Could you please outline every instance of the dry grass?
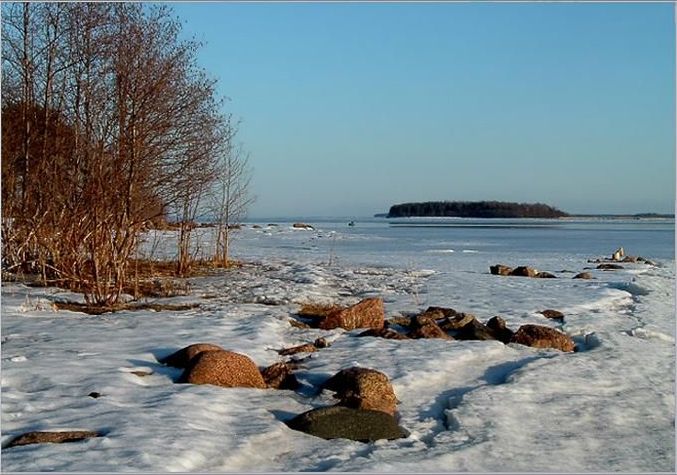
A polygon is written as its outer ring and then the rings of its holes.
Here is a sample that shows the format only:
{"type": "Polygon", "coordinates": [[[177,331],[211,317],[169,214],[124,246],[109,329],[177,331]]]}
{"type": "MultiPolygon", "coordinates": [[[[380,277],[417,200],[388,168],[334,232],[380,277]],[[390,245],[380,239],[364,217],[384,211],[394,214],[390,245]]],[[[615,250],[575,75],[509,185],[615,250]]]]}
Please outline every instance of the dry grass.
{"type": "Polygon", "coordinates": [[[164,311],[183,311],[193,309],[199,307],[198,303],[186,304],[170,304],[148,303],[136,303],[120,304],[112,306],[104,306],[88,304],[76,302],[55,302],[54,304],[57,310],[66,310],[85,313],[92,315],[98,315],[126,310],[131,311],[145,310],[164,311]]]}

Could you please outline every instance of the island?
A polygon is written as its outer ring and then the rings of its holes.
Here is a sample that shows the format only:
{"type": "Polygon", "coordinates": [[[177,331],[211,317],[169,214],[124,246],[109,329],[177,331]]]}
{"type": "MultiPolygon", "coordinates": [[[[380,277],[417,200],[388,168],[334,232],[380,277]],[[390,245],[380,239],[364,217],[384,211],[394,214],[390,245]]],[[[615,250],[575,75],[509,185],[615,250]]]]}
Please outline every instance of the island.
{"type": "Polygon", "coordinates": [[[454,217],[477,218],[556,218],[569,217],[570,215],[554,207],[540,203],[520,203],[493,201],[432,201],[396,204],[392,206],[386,216],[388,218],[413,217],[454,217]]]}

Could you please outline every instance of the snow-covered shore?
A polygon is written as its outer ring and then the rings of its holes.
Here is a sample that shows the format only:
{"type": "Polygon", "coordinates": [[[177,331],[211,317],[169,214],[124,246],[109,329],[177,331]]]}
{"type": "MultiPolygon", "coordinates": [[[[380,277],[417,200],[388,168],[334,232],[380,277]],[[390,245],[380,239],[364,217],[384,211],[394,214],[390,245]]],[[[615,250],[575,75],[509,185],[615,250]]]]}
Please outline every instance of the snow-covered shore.
{"type": "MultiPolygon", "coordinates": [[[[286,228],[246,230],[240,238],[257,261],[236,269],[190,279],[191,294],[165,301],[199,303],[199,308],[175,312],[129,311],[93,316],[53,309],[52,301],[79,297],[56,288],[32,288],[16,283],[2,284],[2,442],[30,430],[96,430],[105,436],[71,444],[36,444],[2,450],[3,471],[217,471],[437,471],[672,471],[675,467],[674,417],[675,397],[674,260],[663,260],[660,267],[631,264],[616,272],[595,271],[595,281],[577,281],[563,273],[558,280],[491,276],[485,263],[497,257],[465,253],[467,260],[449,268],[386,265],[371,266],[333,261],[324,250],[305,259],[273,255],[253,244],[265,239],[277,246],[336,237],[323,231],[297,231],[286,228]],[[447,306],[476,315],[481,321],[500,314],[514,330],[526,322],[552,326],[571,334],[584,351],[568,354],[493,341],[393,340],[355,336],[361,331],[298,329],[288,322],[303,302],[353,303],[372,295],[384,298],[387,317],[424,310],[428,305],[447,306]],[[356,365],[377,369],[389,376],[399,400],[400,425],[410,432],[408,438],[366,444],[344,440],[324,440],[291,430],[283,422],[308,409],[335,403],[330,394],[318,393],[317,386],[342,368],[356,365]],[[298,392],[175,384],[181,370],[160,365],[157,359],[189,344],[207,341],[249,356],[262,368],[282,359],[275,350],[308,342],[323,335],[333,345],[317,352],[295,373],[302,385],[298,392]],[[561,326],[537,313],[544,308],[556,308],[567,315],[561,326]]],[[[537,261],[551,270],[589,265],[578,256],[560,255],[537,261]]],[[[339,235],[338,239],[361,239],[339,235]]]]}

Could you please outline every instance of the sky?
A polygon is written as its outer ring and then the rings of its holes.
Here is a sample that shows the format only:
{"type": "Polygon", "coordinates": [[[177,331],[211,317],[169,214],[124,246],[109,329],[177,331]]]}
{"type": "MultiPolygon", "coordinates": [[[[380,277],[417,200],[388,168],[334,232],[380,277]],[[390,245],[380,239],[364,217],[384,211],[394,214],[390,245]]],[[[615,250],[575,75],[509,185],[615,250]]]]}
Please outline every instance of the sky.
{"type": "Polygon", "coordinates": [[[367,216],[387,211],[392,204],[414,201],[459,200],[491,200],[546,203],[571,213],[673,213],[675,201],[675,36],[674,6],[670,3],[567,3],[411,3],[172,3],[184,27],[184,35],[204,42],[198,61],[218,82],[218,92],[229,99],[225,108],[241,122],[237,139],[248,153],[253,171],[251,189],[256,198],[248,217],[313,216],[367,216]]]}

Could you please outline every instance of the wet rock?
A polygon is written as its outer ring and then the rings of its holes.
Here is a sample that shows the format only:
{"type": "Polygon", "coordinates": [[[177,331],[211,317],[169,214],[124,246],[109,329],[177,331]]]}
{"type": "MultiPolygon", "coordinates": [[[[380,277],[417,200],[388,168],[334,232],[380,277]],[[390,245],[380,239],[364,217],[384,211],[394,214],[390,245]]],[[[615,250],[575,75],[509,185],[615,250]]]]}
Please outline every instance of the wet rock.
{"type": "Polygon", "coordinates": [[[265,368],[261,372],[261,374],[265,383],[268,388],[287,390],[295,390],[299,388],[300,384],[297,379],[292,373],[292,364],[279,362],[265,368]]]}
{"type": "Polygon", "coordinates": [[[363,332],[356,336],[361,337],[378,337],[387,339],[402,340],[406,340],[410,338],[407,336],[394,330],[390,329],[384,327],[380,329],[370,329],[363,332]]]}
{"type": "Polygon", "coordinates": [[[32,444],[47,443],[64,443],[81,441],[102,436],[98,432],[90,431],[32,431],[20,435],[11,440],[6,447],[7,448],[32,444]]]}
{"type": "Polygon", "coordinates": [[[567,335],[555,329],[540,325],[528,324],[520,327],[511,339],[511,343],[516,343],[537,348],[551,348],[560,350],[566,352],[574,351],[575,346],[573,340],[567,335]]]}
{"type": "Polygon", "coordinates": [[[599,269],[604,270],[615,270],[624,269],[623,265],[607,263],[602,263],[604,264],[600,264],[595,268],[599,269]]]}
{"type": "Polygon", "coordinates": [[[410,327],[411,329],[407,335],[410,338],[416,339],[425,338],[435,338],[451,340],[454,339],[450,336],[442,329],[438,326],[434,319],[420,315],[412,319],[410,327]]]}
{"type": "Polygon", "coordinates": [[[588,280],[593,278],[592,274],[588,272],[581,272],[574,276],[573,279],[584,279],[588,280]]]}
{"type": "Polygon", "coordinates": [[[499,316],[494,316],[485,323],[486,327],[492,331],[496,339],[500,341],[505,344],[509,343],[514,334],[514,332],[508,328],[506,323],[504,319],[499,316]]]}
{"type": "Polygon", "coordinates": [[[340,400],[340,405],[356,409],[383,411],[393,416],[396,412],[396,406],[398,401],[388,377],[383,373],[370,368],[352,367],[340,371],[322,385],[322,389],[336,392],[335,397],[340,400]]]}
{"type": "Polygon", "coordinates": [[[545,310],[537,312],[541,314],[545,317],[549,319],[558,320],[563,321],[564,317],[564,314],[560,311],[552,309],[547,309],[545,310]]]}
{"type": "Polygon", "coordinates": [[[181,376],[178,382],[194,384],[210,384],[223,387],[238,387],[265,388],[266,384],[255,363],[248,356],[229,351],[222,350],[220,351],[207,351],[200,353],[191,360],[181,376]]]}
{"type": "Polygon", "coordinates": [[[152,375],[154,373],[151,371],[144,371],[141,370],[137,371],[132,371],[129,373],[139,377],[144,377],[152,375]]]}
{"type": "Polygon", "coordinates": [[[329,439],[343,438],[363,442],[369,442],[383,439],[392,440],[407,436],[397,424],[395,417],[384,412],[370,410],[356,409],[340,406],[332,406],[312,410],[299,415],[286,423],[290,428],[318,437],[329,439]]]}
{"type": "Polygon", "coordinates": [[[102,396],[101,395],[99,392],[91,392],[88,394],[88,398],[89,397],[96,399],[102,396]]]}
{"type": "Polygon", "coordinates": [[[169,366],[180,368],[185,368],[193,357],[204,351],[223,351],[223,348],[217,345],[209,343],[196,343],[188,346],[164,358],[159,360],[162,363],[169,366]]]}
{"type": "Polygon", "coordinates": [[[546,272],[540,271],[542,272],[538,272],[535,277],[540,278],[557,278],[554,274],[547,272],[546,272]]]}
{"type": "Polygon", "coordinates": [[[625,256],[622,260],[621,262],[628,263],[637,263],[638,261],[638,257],[634,256],[625,256]]]}
{"type": "Polygon", "coordinates": [[[509,275],[513,272],[512,268],[504,265],[498,264],[496,265],[490,266],[490,270],[491,274],[496,275],[500,275],[505,276],[509,275]]]}
{"type": "Polygon", "coordinates": [[[657,264],[654,262],[648,259],[638,256],[637,258],[637,262],[642,262],[648,265],[656,266],[657,264]]]}
{"type": "Polygon", "coordinates": [[[328,347],[332,345],[323,337],[318,337],[313,343],[314,346],[318,349],[328,348],[328,347]]]}
{"type": "Polygon", "coordinates": [[[363,300],[355,305],[346,308],[334,310],[328,313],[325,319],[320,322],[319,328],[327,330],[337,328],[343,328],[347,330],[352,330],[356,328],[372,328],[377,329],[384,327],[384,307],[382,298],[369,298],[363,300]]]}

